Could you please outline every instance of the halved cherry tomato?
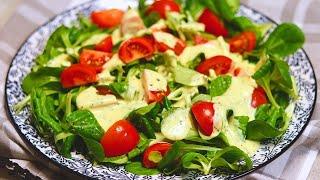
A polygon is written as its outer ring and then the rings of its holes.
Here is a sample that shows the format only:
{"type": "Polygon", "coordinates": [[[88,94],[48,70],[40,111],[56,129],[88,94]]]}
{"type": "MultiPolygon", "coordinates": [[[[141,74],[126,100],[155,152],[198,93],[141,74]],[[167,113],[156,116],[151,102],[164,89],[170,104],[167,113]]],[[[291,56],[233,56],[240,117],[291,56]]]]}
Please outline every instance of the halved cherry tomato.
{"type": "Polygon", "coordinates": [[[165,19],[166,17],[166,12],[172,11],[179,12],[180,12],[180,8],[178,4],[173,0],[157,0],[148,8],[147,13],[149,13],[154,12],[159,14],[161,18],[165,19]]]}
{"type": "Polygon", "coordinates": [[[156,47],[159,52],[164,52],[168,50],[169,49],[171,48],[164,43],[162,42],[156,42],[156,47]]]}
{"type": "Polygon", "coordinates": [[[173,50],[174,50],[174,51],[176,55],[180,55],[182,53],[186,46],[185,42],[179,39],[176,44],[173,50]]]}
{"type": "Polygon", "coordinates": [[[126,120],[120,120],[115,123],[106,131],[104,135],[100,141],[101,145],[103,146],[104,152],[107,157],[111,157],[118,156],[126,154],[136,147],[138,143],[140,138],[138,133],[134,126],[128,121],[126,120]]]}
{"type": "Polygon", "coordinates": [[[195,35],[194,38],[194,42],[196,45],[200,44],[204,44],[208,42],[208,40],[200,35],[195,35]]]}
{"type": "Polygon", "coordinates": [[[209,136],[213,133],[214,127],[214,113],[215,115],[214,104],[211,102],[199,101],[192,105],[191,110],[199,126],[200,130],[204,135],[209,136]]]}
{"type": "Polygon", "coordinates": [[[199,72],[206,75],[209,75],[209,70],[212,69],[215,71],[216,75],[226,74],[229,70],[231,66],[232,62],[233,61],[229,58],[225,56],[219,55],[220,56],[215,56],[204,61],[199,64],[196,69],[199,72]]]}
{"type": "Polygon", "coordinates": [[[168,49],[172,49],[175,53],[176,55],[180,55],[182,53],[186,46],[185,42],[179,39],[178,39],[176,44],[175,45],[173,49],[169,47],[169,46],[164,43],[160,42],[156,42],[156,46],[158,51],[163,52],[167,51],[168,49]]]}
{"type": "Polygon", "coordinates": [[[162,157],[168,152],[171,147],[171,144],[166,142],[161,142],[154,144],[147,148],[144,153],[143,156],[143,166],[147,168],[153,168],[157,167],[158,163],[159,162],[154,162],[153,160],[149,158],[152,153],[160,153],[158,154],[162,157]]]}
{"type": "Polygon", "coordinates": [[[101,72],[102,68],[103,65],[109,60],[112,55],[113,54],[109,53],[94,50],[86,49],[85,49],[81,51],[79,63],[82,64],[91,66],[95,68],[97,72],[101,72]]]}
{"type": "Polygon", "coordinates": [[[112,43],[112,38],[113,37],[109,36],[107,37],[102,41],[95,46],[95,50],[101,51],[105,52],[110,53],[112,52],[113,42],[112,43]]]}
{"type": "Polygon", "coordinates": [[[259,107],[259,106],[267,103],[268,102],[266,94],[263,88],[259,86],[260,87],[255,88],[253,92],[252,97],[251,106],[255,108],[259,107]]]}
{"type": "Polygon", "coordinates": [[[112,94],[112,92],[108,87],[104,86],[98,86],[96,87],[97,93],[97,94],[102,95],[112,94]]]}
{"type": "Polygon", "coordinates": [[[125,13],[121,10],[117,9],[107,9],[109,10],[96,11],[92,12],[91,15],[92,22],[102,28],[110,28],[119,25],[121,21],[124,14],[125,13]]]}
{"type": "Polygon", "coordinates": [[[247,32],[243,32],[233,37],[229,40],[230,50],[231,52],[235,52],[240,53],[249,52],[251,51],[255,48],[256,44],[256,37],[255,33],[250,31],[245,31],[247,32]]]}
{"type": "Polygon", "coordinates": [[[167,86],[167,90],[165,91],[151,91],[146,95],[148,96],[147,99],[148,103],[156,102],[160,102],[162,101],[164,97],[168,96],[170,94],[170,90],[167,86]]]}
{"type": "Polygon", "coordinates": [[[119,58],[125,63],[129,63],[138,59],[148,57],[152,55],[155,51],[154,45],[153,41],[149,38],[143,37],[136,37],[128,40],[121,44],[120,48],[119,49],[119,58]]]}
{"type": "Polygon", "coordinates": [[[216,15],[208,9],[206,8],[201,15],[198,20],[200,22],[204,24],[205,26],[205,31],[212,34],[216,36],[221,36],[225,37],[228,35],[228,31],[227,30],[224,26],[223,21],[216,15]]]}
{"type": "Polygon", "coordinates": [[[69,67],[65,68],[62,72],[60,77],[63,88],[70,88],[74,87],[88,84],[97,82],[97,76],[96,69],[90,66],[82,64],[74,64],[69,67]]]}

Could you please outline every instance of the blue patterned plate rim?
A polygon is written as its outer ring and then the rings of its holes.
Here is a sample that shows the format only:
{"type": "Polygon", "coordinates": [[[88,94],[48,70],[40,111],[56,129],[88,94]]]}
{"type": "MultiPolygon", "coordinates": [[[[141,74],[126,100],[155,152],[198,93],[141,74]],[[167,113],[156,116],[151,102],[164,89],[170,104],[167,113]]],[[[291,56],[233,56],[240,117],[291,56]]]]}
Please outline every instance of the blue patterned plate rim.
{"type": "MultiPolygon", "coordinates": [[[[44,154],[30,142],[27,138],[22,132],[15,120],[9,105],[8,98],[9,93],[8,90],[9,73],[11,68],[13,67],[13,60],[17,57],[19,53],[30,37],[32,35],[61,15],[66,14],[76,9],[83,7],[92,3],[99,0],[95,0],[86,2],[72,8],[64,11],[51,18],[45,23],[41,25],[29,34],[28,38],[22,43],[16,54],[13,58],[8,70],[6,78],[5,91],[5,97],[6,111],[12,124],[13,124],[20,137],[22,137],[23,141],[30,147],[32,147],[32,150],[36,153],[34,154],[39,156],[42,161],[48,161],[53,162],[54,166],[59,168],[70,175],[76,175],[83,178],[91,178],[81,173],[76,171],[75,171],[65,166],[58,162],[53,160],[44,154]]],[[[315,74],[313,66],[305,50],[301,49],[311,67],[312,74],[313,74],[312,78],[314,79],[315,83],[315,87],[314,101],[313,99],[311,110],[304,125],[303,125],[301,129],[291,142],[287,145],[281,149],[281,151],[276,154],[268,160],[249,170],[235,175],[231,179],[236,179],[247,175],[261,168],[270,163],[281,155],[291,147],[297,140],[300,137],[310,121],[315,108],[315,105],[317,97],[317,83],[315,74]]],[[[243,4],[240,5],[244,7],[253,11],[254,13],[259,14],[275,25],[278,25],[278,23],[266,15],[262,13],[255,9],[243,4]]]]}

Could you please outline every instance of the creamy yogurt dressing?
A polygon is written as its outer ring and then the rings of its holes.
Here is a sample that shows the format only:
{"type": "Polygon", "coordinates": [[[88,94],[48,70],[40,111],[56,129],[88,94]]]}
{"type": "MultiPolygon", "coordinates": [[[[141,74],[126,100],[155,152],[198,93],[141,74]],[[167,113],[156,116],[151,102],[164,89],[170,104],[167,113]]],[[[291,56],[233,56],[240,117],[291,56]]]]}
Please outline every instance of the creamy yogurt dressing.
{"type": "Polygon", "coordinates": [[[243,60],[241,55],[236,53],[231,53],[229,47],[228,43],[224,41],[223,37],[219,37],[215,40],[212,40],[204,44],[197,45],[193,46],[189,46],[185,48],[183,52],[179,55],[178,60],[183,66],[187,66],[189,62],[195,58],[198,54],[203,53],[204,53],[206,59],[219,55],[222,55],[228,57],[232,59],[234,68],[240,67],[238,68],[240,68],[246,72],[246,74],[250,76],[254,74],[255,70],[255,65],[243,60]]]}
{"type": "Polygon", "coordinates": [[[104,40],[105,38],[109,36],[109,34],[105,33],[99,33],[101,34],[96,34],[92,36],[88,39],[82,43],[82,46],[86,46],[93,45],[97,44],[104,40]]]}
{"type": "Polygon", "coordinates": [[[93,113],[95,117],[98,121],[101,126],[105,131],[109,129],[109,127],[119,120],[127,118],[130,112],[139,108],[147,105],[148,104],[144,101],[133,101],[127,102],[129,101],[118,100],[117,103],[99,107],[93,108],[89,108],[89,110],[93,113]]]}
{"type": "Polygon", "coordinates": [[[103,67],[103,71],[99,74],[98,75],[98,83],[101,84],[107,85],[115,81],[115,77],[110,74],[111,72],[112,71],[119,68],[119,69],[123,66],[125,65],[120,59],[118,55],[119,54],[114,54],[109,61],[106,62],[103,67]]]}
{"type": "Polygon", "coordinates": [[[69,55],[67,54],[61,54],[52,59],[48,61],[47,66],[50,67],[67,67],[71,66],[72,62],[71,64],[71,59],[69,55]]]}
{"type": "Polygon", "coordinates": [[[189,131],[193,126],[192,117],[190,113],[190,109],[186,108],[179,108],[175,110],[162,120],[161,125],[161,131],[164,136],[168,139],[178,141],[176,140],[181,140],[187,137],[189,131]]]}
{"type": "Polygon", "coordinates": [[[259,148],[259,142],[249,140],[245,140],[240,129],[236,126],[233,120],[229,121],[226,116],[227,110],[233,110],[234,116],[248,116],[249,120],[254,120],[254,117],[256,109],[251,106],[251,102],[253,90],[257,85],[255,81],[250,77],[232,77],[232,81],[230,86],[226,92],[220,96],[213,97],[211,101],[214,102],[214,107],[215,111],[214,118],[214,132],[209,136],[204,136],[199,130],[199,135],[204,139],[211,139],[217,136],[221,131],[224,132],[227,137],[230,144],[236,146],[251,155],[259,148]]]}
{"type": "Polygon", "coordinates": [[[117,100],[115,96],[110,94],[105,95],[101,95],[97,94],[97,92],[96,88],[92,87],[89,87],[81,92],[77,97],[76,102],[78,108],[82,109],[99,107],[104,106],[111,104],[117,103],[117,100]]]}
{"type": "Polygon", "coordinates": [[[232,118],[229,122],[224,124],[224,130],[223,130],[228,139],[230,145],[236,146],[237,147],[247,153],[251,156],[258,150],[260,146],[260,142],[256,141],[248,140],[247,141],[239,128],[238,128],[235,120],[233,119],[232,118]]]}
{"type": "MultiPolygon", "coordinates": [[[[233,66],[243,68],[248,75],[252,75],[255,70],[255,65],[250,64],[246,61],[243,61],[242,56],[234,53],[230,53],[228,44],[220,37],[215,40],[210,41],[204,44],[186,47],[180,56],[176,56],[171,50],[167,50],[165,58],[166,64],[158,67],[158,71],[162,76],[159,83],[156,82],[159,74],[150,70],[145,70],[142,74],[142,79],[135,78],[129,78],[128,85],[127,95],[131,97],[137,96],[137,92],[142,92],[137,99],[128,101],[120,100],[114,100],[113,97],[107,97],[96,104],[102,104],[102,106],[91,106],[83,102],[81,108],[88,108],[94,115],[97,119],[100,125],[106,130],[114,123],[119,120],[127,117],[130,112],[136,109],[147,105],[143,97],[145,89],[156,90],[167,88],[165,78],[170,80],[172,75],[169,69],[177,67],[177,62],[186,67],[199,53],[203,53],[207,59],[217,55],[223,55],[228,57],[233,60],[233,66]]],[[[223,95],[211,98],[214,103],[215,113],[215,132],[210,136],[205,136],[199,131],[200,136],[205,139],[210,139],[215,137],[223,130],[227,135],[231,145],[235,145],[250,154],[254,153],[259,146],[259,143],[247,140],[241,137],[241,132],[234,124],[228,124],[226,113],[229,109],[233,110],[235,116],[248,116],[250,120],[254,120],[255,109],[251,107],[251,96],[254,89],[257,85],[253,79],[249,76],[244,77],[232,77],[232,82],[229,88],[223,95]]],[[[156,138],[162,140],[165,138],[173,140],[179,140],[184,139],[192,128],[192,118],[190,114],[191,97],[198,93],[197,87],[182,87],[169,95],[168,99],[175,101],[174,107],[179,107],[173,113],[168,115],[162,122],[161,131],[158,136],[162,138],[156,138]]],[[[116,53],[104,66],[102,73],[99,74],[99,84],[109,84],[116,79],[110,73],[113,69],[121,68],[124,64],[116,53]]],[[[170,34],[161,32],[153,32],[157,41],[162,42],[173,48],[176,43],[176,38],[170,34]]],[[[97,95],[90,96],[88,93],[80,95],[81,99],[96,99],[97,95]]],[[[103,36],[96,37],[89,41],[97,40],[103,36]]],[[[115,33],[111,36],[118,38],[118,33],[115,33]]],[[[90,88],[87,92],[92,91],[90,88]]]]}
{"type": "Polygon", "coordinates": [[[255,80],[250,77],[232,77],[232,81],[230,86],[226,92],[220,96],[213,97],[212,100],[215,104],[215,107],[220,106],[222,110],[226,113],[227,110],[233,110],[234,116],[248,116],[250,120],[254,120],[255,111],[256,109],[251,106],[252,95],[253,91],[257,86],[255,80]]]}

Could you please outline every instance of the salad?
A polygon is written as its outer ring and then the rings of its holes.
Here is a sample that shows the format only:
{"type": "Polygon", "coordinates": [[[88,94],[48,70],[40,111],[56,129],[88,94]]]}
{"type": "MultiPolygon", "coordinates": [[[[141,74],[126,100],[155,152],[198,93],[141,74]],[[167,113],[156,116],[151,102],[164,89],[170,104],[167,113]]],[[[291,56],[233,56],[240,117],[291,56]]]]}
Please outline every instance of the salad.
{"type": "Polygon", "coordinates": [[[29,104],[33,117],[31,122],[41,136],[53,144],[60,154],[68,158],[81,154],[96,163],[123,165],[127,171],[141,175],[145,175],[181,173],[196,170],[204,174],[215,173],[237,173],[251,169],[253,165],[251,158],[259,148],[260,143],[268,139],[280,137],[287,129],[292,115],[295,101],[298,97],[294,79],[291,75],[285,58],[301,48],[304,42],[304,34],[295,24],[285,23],[274,27],[270,24],[257,24],[246,17],[237,15],[239,0],[156,0],[150,5],[143,0],[139,0],[139,7],[126,10],[114,9],[101,10],[92,12],[89,17],[79,15],[78,21],[58,27],[49,38],[42,54],[37,57],[31,72],[23,79],[22,88],[28,96],[14,107],[18,111],[29,104]]]}

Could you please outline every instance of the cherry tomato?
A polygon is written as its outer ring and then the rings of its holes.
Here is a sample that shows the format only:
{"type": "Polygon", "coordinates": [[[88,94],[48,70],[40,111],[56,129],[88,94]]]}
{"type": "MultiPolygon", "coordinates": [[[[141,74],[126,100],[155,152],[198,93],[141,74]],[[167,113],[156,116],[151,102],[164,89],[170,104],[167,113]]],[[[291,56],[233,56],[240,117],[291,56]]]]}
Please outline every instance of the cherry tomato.
{"type": "Polygon", "coordinates": [[[148,103],[156,102],[160,102],[162,101],[164,97],[168,96],[170,94],[170,90],[167,86],[167,90],[165,91],[151,91],[146,95],[148,95],[147,99],[148,103]]]}
{"type": "Polygon", "coordinates": [[[214,108],[214,104],[211,102],[199,101],[192,105],[191,110],[199,126],[200,130],[204,135],[209,136],[213,133],[214,127],[214,115],[215,111],[214,108]]]}
{"type": "Polygon", "coordinates": [[[159,52],[164,52],[168,50],[169,49],[171,48],[164,43],[162,42],[156,42],[156,47],[159,52]]]}
{"type": "Polygon", "coordinates": [[[268,102],[266,94],[263,88],[259,86],[260,87],[255,88],[253,92],[252,97],[251,106],[255,108],[259,107],[259,106],[267,103],[268,102]]]}
{"type": "Polygon", "coordinates": [[[158,153],[163,157],[169,150],[171,148],[171,144],[166,142],[160,142],[155,144],[154,144],[147,148],[144,153],[143,156],[143,166],[147,168],[153,168],[157,167],[158,163],[151,160],[149,158],[152,153],[158,153]]]}
{"type": "Polygon", "coordinates": [[[121,60],[125,63],[129,63],[138,59],[148,57],[152,55],[155,51],[154,45],[153,41],[149,38],[143,37],[136,37],[128,40],[121,44],[120,48],[119,49],[119,56],[121,60]]]}
{"type": "Polygon", "coordinates": [[[111,157],[118,156],[126,154],[136,147],[138,143],[140,138],[138,133],[134,126],[128,121],[126,120],[119,120],[110,127],[105,133],[100,142],[103,147],[105,155],[108,157],[111,157]]]}
{"type": "Polygon", "coordinates": [[[241,54],[245,52],[249,52],[253,50],[255,48],[256,44],[256,37],[255,33],[248,31],[244,32],[241,32],[243,33],[237,35],[233,37],[229,40],[230,50],[232,52],[241,53],[241,54]]]}
{"type": "Polygon", "coordinates": [[[216,15],[208,9],[206,8],[201,15],[198,20],[200,22],[204,24],[205,26],[205,31],[212,34],[216,36],[221,36],[225,37],[228,35],[228,31],[227,30],[224,26],[223,21],[219,19],[217,15],[216,15]]]}
{"type": "Polygon", "coordinates": [[[209,70],[212,69],[215,71],[216,75],[226,74],[229,70],[231,66],[232,62],[233,61],[229,58],[225,56],[219,55],[220,56],[215,56],[204,61],[199,64],[196,69],[199,72],[206,75],[209,75],[209,70]]]}
{"type": "Polygon", "coordinates": [[[125,13],[121,10],[117,9],[107,9],[109,10],[96,11],[92,12],[91,15],[92,22],[102,28],[111,28],[116,26],[120,24],[121,21],[124,14],[125,13]]]}
{"type": "Polygon", "coordinates": [[[174,51],[176,55],[180,55],[182,53],[186,46],[185,42],[179,39],[176,44],[173,50],[174,50],[174,51]]]}
{"type": "Polygon", "coordinates": [[[208,40],[200,35],[195,35],[194,38],[194,42],[196,45],[200,44],[204,44],[208,42],[208,40]]]}
{"type": "Polygon", "coordinates": [[[112,38],[113,37],[109,36],[107,37],[102,41],[95,46],[95,50],[101,51],[105,52],[110,53],[112,52],[113,42],[112,43],[112,38]]]}
{"type": "Polygon", "coordinates": [[[82,64],[91,66],[95,68],[97,72],[101,72],[102,68],[102,67],[110,58],[112,54],[94,50],[85,49],[81,51],[79,63],[82,64]]]}
{"type": "Polygon", "coordinates": [[[88,84],[97,82],[97,76],[96,69],[90,66],[82,64],[74,64],[69,67],[65,68],[62,72],[60,77],[63,88],[70,88],[83,85],[87,85],[88,84]]]}
{"type": "Polygon", "coordinates": [[[182,53],[186,46],[185,42],[179,39],[177,39],[177,43],[175,44],[174,48],[170,48],[169,46],[164,43],[160,42],[156,42],[156,46],[158,51],[163,52],[168,51],[166,50],[170,49],[174,51],[176,55],[180,55],[182,53]]]}
{"type": "Polygon", "coordinates": [[[179,12],[180,12],[180,8],[178,4],[173,0],[157,0],[148,8],[147,13],[149,13],[154,12],[159,14],[161,18],[165,19],[166,17],[166,12],[172,11],[179,12]]]}

